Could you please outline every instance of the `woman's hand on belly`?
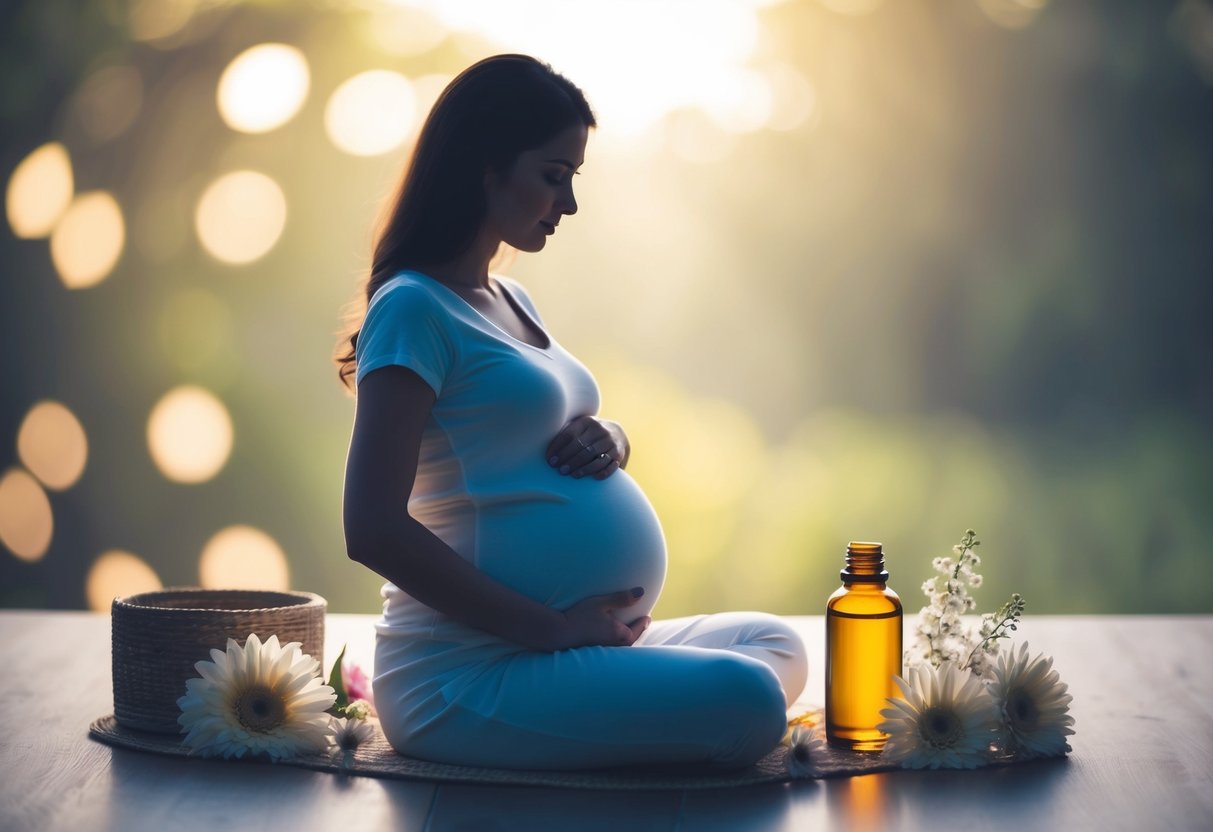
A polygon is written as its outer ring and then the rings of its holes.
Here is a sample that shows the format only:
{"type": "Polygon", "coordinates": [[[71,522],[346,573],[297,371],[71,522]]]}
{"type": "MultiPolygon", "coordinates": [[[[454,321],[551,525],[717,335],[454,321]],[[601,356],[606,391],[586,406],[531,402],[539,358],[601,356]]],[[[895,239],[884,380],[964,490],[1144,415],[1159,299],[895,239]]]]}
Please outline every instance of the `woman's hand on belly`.
{"type": "Polygon", "coordinates": [[[582,646],[631,646],[651,623],[650,616],[640,616],[628,624],[623,623],[611,612],[635,605],[645,592],[641,587],[635,589],[588,597],[562,611],[563,628],[555,637],[555,651],[582,646]]]}
{"type": "Polygon", "coordinates": [[[593,476],[597,479],[604,479],[626,465],[630,449],[626,436],[618,423],[599,419],[592,416],[581,416],[570,421],[551,441],[545,453],[548,463],[563,475],[570,475],[574,477],[593,476]]]}

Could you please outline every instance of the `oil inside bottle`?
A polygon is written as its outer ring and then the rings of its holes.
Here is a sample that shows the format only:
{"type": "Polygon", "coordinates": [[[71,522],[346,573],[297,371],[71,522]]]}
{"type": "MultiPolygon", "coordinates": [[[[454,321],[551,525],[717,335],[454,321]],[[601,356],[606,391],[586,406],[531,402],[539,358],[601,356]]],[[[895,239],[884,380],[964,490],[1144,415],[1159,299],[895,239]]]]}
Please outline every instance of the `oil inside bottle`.
{"type": "Polygon", "coordinates": [[[875,727],[884,720],[879,711],[887,706],[886,698],[898,695],[893,677],[902,673],[902,607],[897,594],[887,586],[888,573],[884,569],[882,545],[878,543],[851,542],[847,549],[847,566],[841,572],[843,584],[827,601],[826,690],[825,720],[827,741],[832,745],[859,751],[881,751],[888,737],[875,727]]]}

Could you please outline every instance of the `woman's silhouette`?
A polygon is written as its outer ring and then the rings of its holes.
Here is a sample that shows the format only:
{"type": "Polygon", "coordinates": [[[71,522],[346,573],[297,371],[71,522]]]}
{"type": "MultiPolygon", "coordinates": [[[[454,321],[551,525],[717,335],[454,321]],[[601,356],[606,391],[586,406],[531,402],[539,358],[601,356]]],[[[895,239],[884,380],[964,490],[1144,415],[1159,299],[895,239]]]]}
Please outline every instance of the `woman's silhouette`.
{"type": "Polygon", "coordinates": [[[481,61],[460,74],[441,94],[422,129],[410,164],[374,250],[365,313],[338,358],[342,380],[356,384],[356,414],[346,470],[344,517],[348,554],[387,579],[383,619],[377,624],[374,693],[384,735],[400,753],[436,761],[497,767],[571,769],[623,764],[702,761],[726,767],[750,764],[771,750],[783,736],[787,705],[802,692],[807,672],[803,643],[785,623],[764,613],[725,613],[654,622],[648,617],[664,583],[667,553],[659,521],[640,487],[624,472],[630,449],[621,426],[598,417],[599,393],[591,373],[549,334],[525,289],[514,280],[489,273],[489,263],[503,243],[525,252],[540,252],[561,221],[578,211],[573,186],[595,118],[581,91],[546,65],[523,55],[501,55],[481,61]]]}

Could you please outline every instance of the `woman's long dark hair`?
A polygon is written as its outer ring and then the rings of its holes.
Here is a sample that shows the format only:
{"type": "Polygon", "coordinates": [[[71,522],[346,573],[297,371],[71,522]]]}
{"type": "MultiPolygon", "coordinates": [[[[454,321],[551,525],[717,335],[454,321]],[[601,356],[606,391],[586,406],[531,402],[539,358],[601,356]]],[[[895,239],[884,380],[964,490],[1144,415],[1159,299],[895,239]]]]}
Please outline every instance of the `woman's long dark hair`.
{"type": "Polygon", "coordinates": [[[374,244],[370,272],[355,301],[356,309],[340,339],[335,357],[340,380],[352,390],[357,340],[368,303],[378,288],[400,270],[441,264],[465,252],[478,234],[486,212],[484,177],[488,170],[504,174],[522,152],[540,146],[568,127],[579,124],[594,128],[596,122],[582,91],[547,65],[528,56],[511,54],[488,57],[465,70],[444,89],[423,125],[401,185],[388,206],[387,220],[374,244]]]}

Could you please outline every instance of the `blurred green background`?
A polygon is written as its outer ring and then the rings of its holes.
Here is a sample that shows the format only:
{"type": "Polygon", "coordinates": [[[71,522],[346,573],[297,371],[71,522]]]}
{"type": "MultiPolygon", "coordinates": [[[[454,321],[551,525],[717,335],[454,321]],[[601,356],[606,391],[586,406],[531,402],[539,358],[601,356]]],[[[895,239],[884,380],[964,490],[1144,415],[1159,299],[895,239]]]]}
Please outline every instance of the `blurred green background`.
{"type": "Polygon", "coordinates": [[[1203,0],[884,0],[578,2],[14,0],[0,9],[0,164],[7,214],[0,231],[3,398],[0,404],[0,606],[107,609],[110,596],[167,584],[262,585],[319,591],[337,612],[376,612],[380,579],[344,556],[340,509],[344,456],[353,410],[329,362],[341,315],[368,263],[372,226],[407,157],[409,141],[440,85],[475,59],[521,50],[547,60],[583,87],[600,116],[578,184],[581,209],[540,256],[518,255],[505,270],[529,285],[553,334],[597,374],[606,416],[622,421],[635,446],[630,470],[653,500],[668,534],[671,570],[657,616],[740,608],[820,614],[850,540],[883,540],[894,586],[914,611],[931,563],[972,526],[983,540],[985,609],[1020,591],[1032,612],[1213,612],[1213,334],[1213,6],[1203,0]]]}

